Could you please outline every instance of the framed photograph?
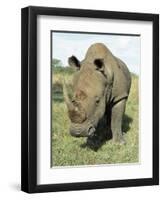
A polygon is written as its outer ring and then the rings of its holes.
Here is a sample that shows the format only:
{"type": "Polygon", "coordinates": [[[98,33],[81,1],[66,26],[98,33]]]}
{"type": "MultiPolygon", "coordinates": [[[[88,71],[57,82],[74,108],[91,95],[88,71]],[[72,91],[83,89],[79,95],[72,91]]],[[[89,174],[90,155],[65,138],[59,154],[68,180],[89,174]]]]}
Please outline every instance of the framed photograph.
{"type": "Polygon", "coordinates": [[[21,64],[22,68],[22,136],[21,147],[22,151],[21,184],[22,190],[29,193],[59,191],[137,186],[158,185],[159,181],[159,14],[152,14],[120,12],[43,7],[35,7],[31,6],[22,9],[22,60],[21,64]]]}

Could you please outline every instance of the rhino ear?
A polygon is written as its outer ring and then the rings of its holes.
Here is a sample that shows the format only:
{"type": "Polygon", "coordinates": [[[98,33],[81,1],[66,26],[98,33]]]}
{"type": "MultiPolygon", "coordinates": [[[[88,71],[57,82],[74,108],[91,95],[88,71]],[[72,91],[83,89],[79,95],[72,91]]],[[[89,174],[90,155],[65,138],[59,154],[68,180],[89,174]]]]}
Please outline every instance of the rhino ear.
{"type": "Polygon", "coordinates": [[[104,69],[104,59],[98,58],[100,59],[96,59],[95,58],[94,63],[96,67],[96,70],[102,71],[103,73],[104,69]]]}
{"type": "Polygon", "coordinates": [[[80,61],[74,56],[72,56],[68,58],[68,63],[69,65],[78,69],[80,69],[80,61]]]}

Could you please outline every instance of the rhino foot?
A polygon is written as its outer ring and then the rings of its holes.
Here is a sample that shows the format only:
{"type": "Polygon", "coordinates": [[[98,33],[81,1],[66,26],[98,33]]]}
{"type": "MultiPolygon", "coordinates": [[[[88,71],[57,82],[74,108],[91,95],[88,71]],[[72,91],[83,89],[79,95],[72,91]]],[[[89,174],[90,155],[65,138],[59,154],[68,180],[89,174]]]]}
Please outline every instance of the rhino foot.
{"type": "Polygon", "coordinates": [[[123,136],[122,135],[117,138],[113,138],[113,142],[116,144],[121,145],[126,145],[126,142],[123,136]]]}

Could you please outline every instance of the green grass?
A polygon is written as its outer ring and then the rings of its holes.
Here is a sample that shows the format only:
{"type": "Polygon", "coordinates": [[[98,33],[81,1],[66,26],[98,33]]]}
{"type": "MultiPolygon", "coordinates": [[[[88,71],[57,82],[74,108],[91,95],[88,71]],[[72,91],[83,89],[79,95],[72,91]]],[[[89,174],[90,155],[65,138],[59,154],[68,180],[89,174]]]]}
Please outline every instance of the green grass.
{"type": "Polygon", "coordinates": [[[130,95],[127,103],[125,115],[123,123],[123,131],[127,133],[125,135],[126,145],[122,146],[114,143],[110,140],[104,141],[99,145],[98,149],[91,148],[91,145],[88,145],[87,138],[76,138],[72,137],[69,133],[69,126],[70,122],[67,113],[67,109],[63,99],[61,80],[64,76],[67,83],[71,84],[71,73],[66,73],[61,71],[57,73],[55,72],[52,77],[52,166],[62,166],[85,165],[105,164],[126,163],[133,163],[139,161],[138,153],[139,147],[139,139],[138,114],[138,99],[139,101],[138,93],[138,78],[136,75],[132,75],[132,83],[130,95]]]}

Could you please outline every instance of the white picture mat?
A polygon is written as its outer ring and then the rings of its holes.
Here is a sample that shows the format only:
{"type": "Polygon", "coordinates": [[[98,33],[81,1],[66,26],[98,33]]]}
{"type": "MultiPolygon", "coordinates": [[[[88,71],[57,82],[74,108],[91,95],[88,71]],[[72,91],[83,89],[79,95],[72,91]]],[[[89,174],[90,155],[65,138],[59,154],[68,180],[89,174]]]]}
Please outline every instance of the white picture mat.
{"type": "Polygon", "coordinates": [[[37,19],[37,54],[38,84],[37,92],[38,90],[37,115],[37,147],[38,145],[37,154],[37,184],[53,184],[58,183],[81,182],[91,181],[114,180],[128,179],[147,178],[152,178],[152,23],[148,22],[121,20],[94,19],[66,17],[46,16],[39,16],[37,19]],[[140,104],[139,106],[140,110],[140,119],[139,128],[140,136],[139,140],[140,146],[139,150],[140,152],[139,157],[140,163],[136,164],[124,164],[89,166],[71,167],[67,168],[63,167],[59,168],[51,168],[51,107],[50,103],[51,93],[51,66],[50,59],[51,51],[50,31],[53,30],[78,31],[93,32],[118,33],[135,34],[141,34],[141,69],[139,86],[140,104]]]}

